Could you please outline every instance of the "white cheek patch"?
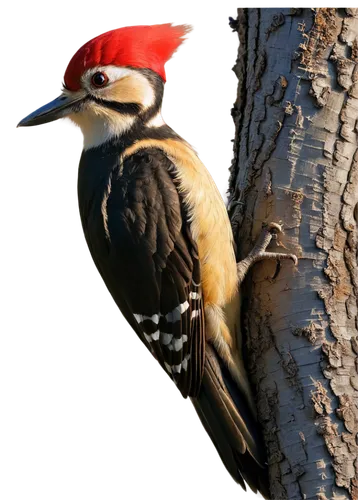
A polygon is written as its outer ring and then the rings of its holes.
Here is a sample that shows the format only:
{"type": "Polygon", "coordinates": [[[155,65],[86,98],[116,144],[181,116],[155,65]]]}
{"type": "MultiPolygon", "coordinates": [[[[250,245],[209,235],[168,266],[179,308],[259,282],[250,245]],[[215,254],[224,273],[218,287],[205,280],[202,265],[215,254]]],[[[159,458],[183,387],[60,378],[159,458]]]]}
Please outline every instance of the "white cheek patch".
{"type": "Polygon", "coordinates": [[[100,109],[93,106],[93,108],[89,106],[80,112],[71,114],[69,117],[74,123],[80,127],[83,135],[83,148],[86,150],[96,147],[98,147],[113,138],[121,136],[133,126],[135,120],[135,116],[121,115],[120,113],[112,112],[102,113],[100,109]]]}
{"type": "Polygon", "coordinates": [[[147,125],[145,126],[152,128],[157,128],[163,126],[165,123],[160,112],[159,112],[145,124],[147,125]]]}
{"type": "MultiPolygon", "coordinates": [[[[123,83],[123,102],[130,102],[131,94],[133,88],[133,101],[140,105],[144,110],[153,105],[155,101],[155,95],[153,87],[144,75],[134,69],[109,65],[110,66],[97,66],[86,71],[81,78],[82,87],[81,91],[84,95],[89,94],[96,98],[109,101],[114,100],[120,102],[121,90],[120,80],[127,78],[131,79],[123,83]],[[103,72],[108,76],[109,82],[102,88],[97,88],[92,85],[92,76],[98,72],[103,72]],[[119,85],[115,88],[116,81],[119,85]],[[113,86],[111,95],[111,84],[113,86]]],[[[102,107],[100,103],[87,101],[86,105],[77,113],[73,113],[69,118],[80,127],[84,137],[84,148],[85,150],[97,147],[113,138],[120,137],[132,127],[136,119],[136,116],[123,114],[117,111],[102,107]]],[[[159,112],[152,120],[152,126],[160,126],[164,123],[159,112]]]]}

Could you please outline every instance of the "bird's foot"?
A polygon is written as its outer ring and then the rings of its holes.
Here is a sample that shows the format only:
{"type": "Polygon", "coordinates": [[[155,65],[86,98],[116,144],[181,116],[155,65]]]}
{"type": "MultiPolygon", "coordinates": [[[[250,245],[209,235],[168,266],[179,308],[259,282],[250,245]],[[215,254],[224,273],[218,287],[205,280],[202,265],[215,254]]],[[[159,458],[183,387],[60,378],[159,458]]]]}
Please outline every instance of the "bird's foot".
{"type": "Polygon", "coordinates": [[[237,264],[238,281],[240,285],[243,281],[247,273],[253,264],[259,261],[268,259],[271,260],[275,260],[279,262],[285,259],[292,259],[296,266],[298,262],[296,255],[288,253],[272,252],[267,252],[266,249],[271,241],[273,239],[277,240],[277,235],[282,232],[282,228],[278,223],[270,222],[262,231],[257,241],[248,256],[237,264]]]}

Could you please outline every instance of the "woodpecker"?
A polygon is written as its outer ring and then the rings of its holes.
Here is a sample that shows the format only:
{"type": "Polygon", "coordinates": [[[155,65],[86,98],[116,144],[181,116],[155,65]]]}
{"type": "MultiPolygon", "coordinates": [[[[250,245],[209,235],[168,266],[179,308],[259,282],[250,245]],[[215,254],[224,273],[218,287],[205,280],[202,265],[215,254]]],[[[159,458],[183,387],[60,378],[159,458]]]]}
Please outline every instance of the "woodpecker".
{"type": "Polygon", "coordinates": [[[80,127],[84,141],[78,176],[79,211],[86,240],[96,266],[113,298],[127,321],[185,398],[190,398],[205,428],[230,474],[245,489],[245,483],[268,498],[267,467],[264,448],[255,414],[255,408],[244,366],[239,329],[239,286],[251,264],[264,258],[296,260],[293,255],[265,251],[273,235],[281,230],[274,222],[264,230],[257,244],[247,258],[236,264],[233,236],[225,205],[210,175],[191,146],[162,121],[161,108],[166,77],[164,66],[182,42],[190,26],[162,25],[126,27],[107,32],[89,41],[78,50],[66,69],[62,94],[56,99],[23,119],[18,126],[32,126],[67,117],[80,127]]]}

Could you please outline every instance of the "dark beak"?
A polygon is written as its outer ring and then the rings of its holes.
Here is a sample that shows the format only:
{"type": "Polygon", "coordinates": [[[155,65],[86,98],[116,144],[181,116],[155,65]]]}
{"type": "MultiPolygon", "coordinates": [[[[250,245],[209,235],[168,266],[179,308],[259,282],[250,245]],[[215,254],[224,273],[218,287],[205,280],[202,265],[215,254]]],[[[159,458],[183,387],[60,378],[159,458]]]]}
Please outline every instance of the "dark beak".
{"type": "Polygon", "coordinates": [[[83,94],[77,93],[73,95],[69,95],[63,94],[54,100],[33,112],[19,122],[17,127],[32,126],[47,123],[67,116],[77,110],[78,112],[78,105],[84,98],[83,94]]]}

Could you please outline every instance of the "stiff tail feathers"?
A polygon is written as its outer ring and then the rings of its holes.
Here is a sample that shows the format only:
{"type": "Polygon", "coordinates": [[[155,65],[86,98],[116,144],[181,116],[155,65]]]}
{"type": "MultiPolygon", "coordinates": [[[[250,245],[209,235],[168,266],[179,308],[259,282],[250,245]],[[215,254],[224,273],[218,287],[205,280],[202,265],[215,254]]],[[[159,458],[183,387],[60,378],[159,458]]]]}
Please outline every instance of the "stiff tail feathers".
{"type": "Polygon", "coordinates": [[[233,478],[237,482],[246,490],[245,481],[255,493],[259,491],[265,498],[269,498],[268,477],[264,444],[260,435],[257,422],[246,400],[231,377],[230,373],[212,346],[207,343],[204,373],[200,391],[198,397],[192,399],[193,404],[203,425],[210,437],[227,469],[233,478]]]}

